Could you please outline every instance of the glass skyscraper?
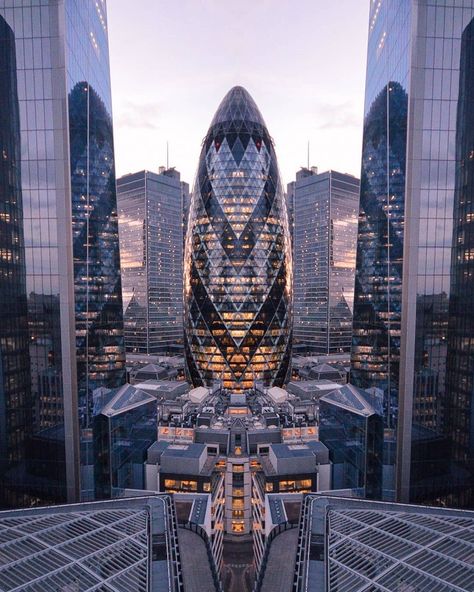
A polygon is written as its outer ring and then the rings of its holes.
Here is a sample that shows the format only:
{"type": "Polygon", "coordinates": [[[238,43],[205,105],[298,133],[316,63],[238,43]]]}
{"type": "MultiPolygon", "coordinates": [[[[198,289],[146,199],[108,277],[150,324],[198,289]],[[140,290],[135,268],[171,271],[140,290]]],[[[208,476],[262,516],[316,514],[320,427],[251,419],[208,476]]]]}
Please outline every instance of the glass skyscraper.
{"type": "Polygon", "coordinates": [[[31,433],[33,422],[30,376],[29,342],[28,338],[25,258],[21,180],[20,125],[16,70],[16,51],[14,34],[4,18],[0,16],[0,135],[1,158],[0,163],[0,480],[6,475],[8,485],[0,490],[0,505],[14,505],[23,498],[22,493],[15,490],[12,474],[16,468],[25,462],[27,441],[31,433]]]}
{"type": "Polygon", "coordinates": [[[447,435],[452,444],[452,482],[454,486],[449,500],[456,505],[474,507],[474,304],[473,300],[474,288],[474,114],[472,108],[474,97],[474,20],[471,21],[462,34],[455,148],[456,160],[454,206],[454,223],[451,262],[451,291],[450,295],[447,349],[446,388],[447,397],[446,410],[447,435]]]}
{"type": "Polygon", "coordinates": [[[144,171],[127,175],[117,180],[117,193],[119,217],[125,336],[126,351],[130,353],[156,354],[175,353],[183,349],[183,207],[187,202],[188,185],[180,181],[180,173],[171,168],[158,173],[144,171]]]}
{"type": "Polygon", "coordinates": [[[4,192],[0,208],[7,213],[12,231],[15,235],[15,252],[11,251],[16,270],[10,277],[18,283],[15,319],[20,337],[25,334],[21,324],[26,308],[29,351],[21,353],[30,374],[27,380],[15,378],[15,388],[23,390],[21,396],[11,398],[6,415],[7,434],[19,452],[5,457],[2,449],[0,489],[15,505],[78,500],[79,492],[93,492],[92,473],[92,390],[99,386],[116,387],[125,380],[122,311],[107,32],[106,2],[102,0],[12,1],[0,0],[0,13],[3,26],[1,39],[2,72],[2,100],[11,113],[8,124],[2,119],[2,139],[8,135],[15,146],[5,144],[3,172],[10,158],[21,154],[21,171],[11,171],[9,197],[4,192]],[[23,403],[28,400],[28,434],[23,435],[25,412],[23,403]],[[15,84],[19,111],[19,130],[15,112],[15,84]],[[13,38],[16,51],[16,69],[13,56],[13,38]]]}
{"type": "Polygon", "coordinates": [[[294,303],[294,350],[300,353],[332,354],[350,352],[352,339],[352,320],[357,232],[357,218],[359,199],[359,180],[352,176],[334,171],[330,171],[319,174],[313,169],[303,169],[297,173],[295,182],[288,186],[288,195],[291,199],[290,207],[293,219],[294,303]]]}
{"type": "Polygon", "coordinates": [[[221,380],[224,388],[240,391],[251,388],[257,378],[267,384],[283,385],[288,372],[291,348],[291,306],[292,274],[291,251],[286,203],[283,195],[273,142],[257,106],[247,91],[241,87],[233,87],[224,98],[213,119],[202,148],[190,211],[185,250],[185,346],[189,377],[195,386],[221,380]]]}
{"type": "MultiPolygon", "coordinates": [[[[453,492],[466,475],[465,468],[474,459],[471,453],[463,452],[464,470],[451,466],[453,428],[460,443],[469,441],[470,424],[465,409],[460,413],[454,409],[469,396],[456,394],[447,382],[447,362],[454,370],[457,347],[466,350],[466,333],[448,350],[449,300],[461,284],[451,281],[451,272],[459,264],[457,236],[452,260],[453,231],[457,233],[459,210],[454,210],[456,169],[462,170],[460,150],[467,137],[470,119],[457,116],[458,104],[462,104],[463,65],[469,60],[461,51],[461,37],[474,16],[474,6],[471,0],[433,3],[427,0],[377,0],[370,3],[368,53],[355,294],[352,363],[352,382],[363,388],[375,387],[383,392],[386,434],[388,440],[397,432],[396,487],[398,498],[403,501],[456,503],[453,492]]],[[[471,200],[464,188],[462,197],[456,191],[458,201],[471,200]]],[[[453,332],[465,331],[453,321],[451,325],[453,332]]],[[[384,484],[385,489],[394,489],[389,479],[384,484]]]]}

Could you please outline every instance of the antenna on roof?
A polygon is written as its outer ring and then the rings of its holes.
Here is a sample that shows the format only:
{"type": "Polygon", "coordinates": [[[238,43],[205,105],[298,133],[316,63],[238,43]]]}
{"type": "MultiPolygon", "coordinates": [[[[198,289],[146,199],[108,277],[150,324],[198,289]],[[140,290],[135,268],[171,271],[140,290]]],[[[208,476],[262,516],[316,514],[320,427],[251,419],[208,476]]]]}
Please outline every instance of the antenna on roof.
{"type": "Polygon", "coordinates": [[[310,142],[308,139],[307,146],[307,167],[309,171],[310,163],[310,142]]]}
{"type": "Polygon", "coordinates": [[[167,140],[166,145],[166,165],[167,171],[169,168],[169,143],[167,140]]]}

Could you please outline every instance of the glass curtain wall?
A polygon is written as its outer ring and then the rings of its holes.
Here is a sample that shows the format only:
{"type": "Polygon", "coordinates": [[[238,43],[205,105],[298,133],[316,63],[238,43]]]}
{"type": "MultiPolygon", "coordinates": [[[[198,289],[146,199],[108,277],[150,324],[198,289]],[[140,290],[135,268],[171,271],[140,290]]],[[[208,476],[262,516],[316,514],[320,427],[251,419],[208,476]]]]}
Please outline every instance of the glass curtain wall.
{"type": "Polygon", "coordinates": [[[286,204],[284,200],[273,143],[257,106],[246,90],[235,86],[224,98],[215,115],[203,144],[191,206],[185,252],[185,346],[189,376],[195,386],[222,380],[223,387],[240,391],[251,388],[257,379],[269,384],[283,385],[290,366],[291,335],[292,258],[286,204]]]}

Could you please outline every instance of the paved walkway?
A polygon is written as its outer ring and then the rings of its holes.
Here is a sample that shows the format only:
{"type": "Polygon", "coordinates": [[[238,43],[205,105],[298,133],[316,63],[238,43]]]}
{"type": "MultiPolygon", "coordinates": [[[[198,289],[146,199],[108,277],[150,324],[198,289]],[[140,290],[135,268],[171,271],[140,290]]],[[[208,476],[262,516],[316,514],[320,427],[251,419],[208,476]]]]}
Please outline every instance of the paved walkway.
{"type": "Polygon", "coordinates": [[[224,541],[222,579],[225,592],[252,592],[254,580],[253,555],[253,549],[251,540],[239,542],[229,541],[224,541]]]}
{"type": "Polygon", "coordinates": [[[203,540],[195,533],[189,530],[182,528],[178,528],[178,538],[183,575],[184,589],[188,592],[214,592],[215,590],[207,554],[206,546],[203,540]]]}
{"type": "Polygon", "coordinates": [[[292,589],[294,572],[295,572],[295,562],[298,533],[298,529],[294,528],[283,532],[275,537],[271,544],[268,560],[263,581],[262,592],[287,592],[292,589]]]}

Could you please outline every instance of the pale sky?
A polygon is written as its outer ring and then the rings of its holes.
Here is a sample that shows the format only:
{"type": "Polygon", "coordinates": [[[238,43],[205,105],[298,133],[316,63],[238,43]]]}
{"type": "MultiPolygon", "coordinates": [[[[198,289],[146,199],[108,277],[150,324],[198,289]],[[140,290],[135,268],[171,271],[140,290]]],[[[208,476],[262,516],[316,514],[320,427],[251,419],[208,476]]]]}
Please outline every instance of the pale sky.
{"type": "Polygon", "coordinates": [[[174,166],[182,173],[182,179],[192,184],[195,175],[201,144],[220,101],[232,86],[242,85],[250,92],[260,109],[274,141],[284,184],[294,179],[296,171],[307,164],[307,142],[310,141],[310,163],[321,170],[333,169],[359,176],[362,128],[369,0],[133,0],[108,0],[108,12],[117,176],[144,169],[153,170],[166,163],[166,142],[169,142],[170,166],[174,166]]]}

